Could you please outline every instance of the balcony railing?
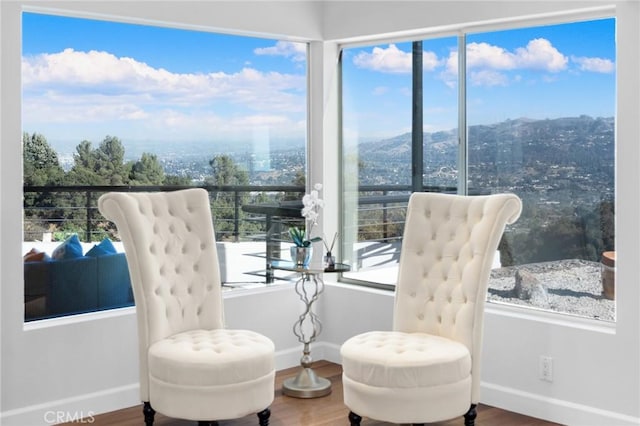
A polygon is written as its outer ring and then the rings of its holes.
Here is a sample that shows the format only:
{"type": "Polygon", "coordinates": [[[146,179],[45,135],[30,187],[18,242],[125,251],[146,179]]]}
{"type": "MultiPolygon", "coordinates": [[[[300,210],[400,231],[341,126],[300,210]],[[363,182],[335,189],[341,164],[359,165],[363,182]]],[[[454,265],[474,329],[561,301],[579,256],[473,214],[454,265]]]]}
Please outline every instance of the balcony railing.
{"type": "MultiPolygon", "coordinates": [[[[85,242],[98,241],[114,230],[100,214],[97,208],[97,200],[103,193],[111,191],[132,192],[148,192],[169,191],[191,188],[190,186],[26,186],[22,189],[24,193],[24,241],[40,241],[44,233],[52,233],[54,239],[61,240],[66,234],[75,233],[85,242]]],[[[245,212],[243,206],[261,204],[266,205],[300,201],[305,190],[303,186],[283,185],[235,185],[221,186],[206,185],[200,186],[210,193],[216,236],[219,241],[254,240],[264,238],[269,230],[265,229],[266,221],[264,214],[245,212]]],[[[382,186],[360,186],[358,198],[358,223],[347,225],[352,231],[355,226],[359,241],[383,241],[400,237],[404,222],[404,212],[411,188],[407,186],[386,185],[382,186]]],[[[455,188],[437,188],[425,188],[425,190],[441,192],[455,192],[455,188]]],[[[301,220],[289,215],[285,220],[289,223],[301,220]]]]}
{"type": "MultiPolygon", "coordinates": [[[[170,191],[191,188],[191,186],[25,186],[23,190],[24,194],[24,241],[40,240],[43,232],[76,233],[85,241],[97,241],[101,239],[108,228],[97,208],[97,200],[103,193],[111,191],[130,192],[149,192],[170,191]]],[[[238,240],[249,237],[248,233],[255,227],[242,226],[255,220],[242,212],[242,204],[248,203],[273,201],[277,202],[294,197],[300,198],[305,188],[294,186],[206,186],[200,186],[208,191],[212,200],[212,212],[216,225],[216,237],[220,240],[238,240]]]]}
{"type": "MultiPolygon", "coordinates": [[[[219,252],[223,282],[227,286],[243,285],[247,283],[263,284],[275,279],[269,276],[269,240],[278,248],[272,254],[280,256],[280,246],[290,242],[286,233],[288,226],[302,223],[299,215],[304,188],[300,186],[201,186],[210,193],[216,238],[223,250],[219,252]],[[237,273],[237,264],[242,265],[244,271],[237,273]],[[225,274],[225,262],[229,266],[225,274]]],[[[367,273],[375,274],[375,282],[385,288],[393,286],[380,279],[381,270],[392,270],[398,260],[407,202],[411,191],[409,186],[383,185],[359,186],[358,192],[343,198],[353,200],[351,206],[340,206],[341,210],[356,209],[352,216],[358,220],[346,221],[342,235],[351,235],[353,243],[342,256],[351,256],[353,271],[343,278],[356,282],[369,282],[367,273]]],[[[89,246],[105,237],[118,241],[115,226],[103,218],[97,208],[97,200],[103,193],[111,191],[140,192],[169,191],[188,188],[193,186],[65,186],[47,187],[24,186],[24,248],[30,249],[47,234],[55,241],[61,241],[70,234],[75,233],[89,246]]],[[[71,293],[47,293],[50,304],[27,320],[72,314],[90,311],[86,308],[65,310],[67,301],[79,297],[77,291],[87,291],[87,285],[80,285],[71,293]],[[61,301],[57,306],[52,300],[61,301]]],[[[25,306],[39,301],[46,290],[37,285],[27,286],[27,273],[39,283],[45,273],[50,281],[55,273],[31,268],[28,272],[25,266],[25,306]]],[[[112,307],[132,305],[131,294],[110,294],[112,307]]],[[[494,282],[490,287],[490,298],[508,292],[500,290],[494,282]]],[[[453,193],[455,188],[425,188],[424,191],[453,193]]],[[[592,273],[588,280],[599,281],[599,273],[592,273]]],[[[605,314],[597,314],[602,318],[609,318],[608,304],[605,314]]],[[[67,281],[64,269],[58,280],[67,281]]],[[[99,299],[97,311],[104,308],[99,299]]],[[[599,300],[596,289],[593,297],[599,300]]],[[[64,266],[53,262],[50,266],[64,266]]],[[[87,282],[82,276],[77,281],[87,282]]],[[[563,287],[562,292],[571,292],[563,287]]],[[[535,266],[519,265],[531,268],[535,266]]]]}

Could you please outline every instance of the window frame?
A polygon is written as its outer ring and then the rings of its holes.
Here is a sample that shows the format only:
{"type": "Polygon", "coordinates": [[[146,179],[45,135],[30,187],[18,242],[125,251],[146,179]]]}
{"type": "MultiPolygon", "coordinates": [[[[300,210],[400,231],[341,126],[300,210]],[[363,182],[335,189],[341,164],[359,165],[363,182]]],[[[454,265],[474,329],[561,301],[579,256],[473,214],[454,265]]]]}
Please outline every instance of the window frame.
{"type": "MultiPolygon", "coordinates": [[[[342,80],[343,50],[348,48],[369,47],[384,44],[407,42],[437,38],[456,36],[458,40],[458,129],[464,128],[465,132],[459,132],[458,165],[465,165],[459,168],[457,194],[468,194],[468,138],[466,84],[467,80],[466,58],[467,54],[466,39],[468,34],[504,30],[514,30],[527,27],[568,24],[585,21],[604,19],[617,19],[615,7],[601,7],[590,9],[503,19],[487,22],[479,22],[413,32],[409,35],[385,35],[359,39],[355,41],[345,41],[338,44],[340,55],[338,63],[339,94],[338,113],[341,119],[344,113],[342,105],[342,80]]],[[[495,312],[523,318],[534,318],[544,322],[557,323],[561,321],[584,328],[610,333],[615,329],[617,322],[615,312],[613,321],[607,321],[556,311],[549,311],[527,306],[496,302],[491,302],[487,299],[488,307],[495,312]]],[[[391,291],[395,291],[396,285],[368,281],[346,276],[342,272],[338,277],[339,282],[356,286],[391,291]]],[[[339,124],[339,149],[342,156],[344,150],[342,119],[339,124]]],[[[339,184],[341,193],[345,193],[342,178],[339,184]]],[[[341,216],[339,226],[344,231],[344,221],[341,216]]],[[[617,195],[614,200],[614,210],[618,205],[617,195]]],[[[615,94],[618,98],[618,86],[616,82],[615,94]]],[[[617,148],[614,160],[617,164],[617,148]]],[[[616,72],[616,81],[620,78],[616,72]]],[[[345,210],[342,203],[341,210],[345,210]]]]}
{"type": "MultiPolygon", "coordinates": [[[[309,186],[311,153],[311,75],[310,70],[311,40],[304,38],[273,33],[258,33],[247,30],[235,30],[165,21],[150,21],[145,19],[121,16],[86,13],[69,10],[62,10],[39,7],[26,6],[21,8],[20,14],[21,18],[20,26],[22,31],[22,16],[26,13],[113,23],[154,27],[177,31],[192,31],[217,35],[266,41],[272,41],[274,44],[281,41],[305,45],[304,77],[304,100],[301,104],[305,107],[304,114],[305,125],[304,134],[304,151],[301,156],[304,160],[303,167],[307,189],[309,186]]],[[[135,307],[135,301],[129,304],[79,312],[72,312],[35,318],[27,320],[24,311],[21,319],[24,330],[35,330],[42,328],[114,317],[130,314],[135,307]]],[[[254,292],[256,285],[265,290],[274,285],[269,282],[265,280],[258,283],[251,283],[245,288],[239,287],[245,292],[254,292]]],[[[264,184],[265,192],[274,192],[268,187],[293,186],[282,184],[276,185],[264,184]]],[[[24,204],[20,209],[23,216],[21,220],[21,235],[24,236],[24,204]]],[[[25,278],[23,273],[21,284],[21,295],[24,300],[24,290],[25,278]]],[[[142,190],[163,191],[163,189],[154,189],[147,185],[141,185],[142,190]]],[[[22,181],[21,194],[24,198],[24,177],[21,171],[22,181]]],[[[23,122],[20,122],[21,131],[24,135],[23,122]]],[[[24,108],[24,101],[22,97],[20,107],[24,108]]],[[[96,192],[100,192],[100,185],[96,185],[96,192]]],[[[22,45],[19,50],[22,56],[23,52],[22,45]]],[[[99,145],[100,141],[96,142],[94,149],[99,145]]],[[[224,297],[229,296],[229,292],[225,292],[224,297]]],[[[21,82],[20,91],[24,89],[21,82]]],[[[89,243],[98,243],[98,241],[90,241],[89,243]]],[[[25,242],[23,236],[22,240],[23,246],[25,242]]],[[[21,154],[21,161],[24,161],[21,154]]]]}

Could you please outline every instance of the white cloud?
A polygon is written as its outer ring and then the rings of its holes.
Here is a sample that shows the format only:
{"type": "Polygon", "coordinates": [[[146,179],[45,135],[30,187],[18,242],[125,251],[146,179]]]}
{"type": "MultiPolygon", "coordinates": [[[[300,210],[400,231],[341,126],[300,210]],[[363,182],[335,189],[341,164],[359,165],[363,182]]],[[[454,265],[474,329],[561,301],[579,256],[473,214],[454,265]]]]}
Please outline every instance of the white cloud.
{"type": "MultiPolygon", "coordinates": [[[[552,72],[557,72],[566,69],[568,61],[567,57],[560,53],[547,39],[539,38],[528,42],[527,46],[516,48],[514,52],[510,52],[501,47],[484,43],[469,43],[467,47],[467,66],[471,68],[486,68],[496,70],[531,69],[537,69],[552,72]]],[[[448,63],[449,67],[454,66],[451,56],[448,63]]]]}
{"type": "MultiPolygon", "coordinates": [[[[369,69],[386,73],[401,74],[409,74],[412,70],[412,53],[400,50],[395,44],[391,44],[386,48],[374,47],[371,52],[361,52],[356,55],[353,60],[354,64],[360,68],[369,69]]],[[[431,71],[438,67],[441,63],[437,56],[434,52],[423,51],[423,71],[431,71]]]]}
{"type": "MultiPolygon", "coordinates": [[[[515,68],[516,64],[516,56],[502,48],[497,46],[491,45],[487,43],[476,43],[475,42],[467,44],[467,57],[466,59],[468,68],[479,68],[483,67],[493,69],[507,70],[515,68]]],[[[451,67],[455,65],[457,68],[457,52],[455,56],[456,63],[454,64],[450,55],[448,66],[451,67]]]]}
{"type": "Polygon", "coordinates": [[[567,68],[568,58],[561,53],[547,40],[543,38],[539,38],[530,41],[525,48],[516,48],[516,63],[518,68],[540,69],[551,72],[558,72],[567,68]]]}
{"type": "Polygon", "coordinates": [[[254,53],[258,55],[269,55],[291,57],[295,61],[302,61],[306,60],[306,44],[284,41],[278,41],[274,46],[263,48],[255,48],[254,53]]]}
{"type": "MultiPolygon", "coordinates": [[[[151,120],[160,116],[164,119],[153,123],[179,127],[184,123],[199,125],[210,122],[220,124],[225,121],[224,116],[251,116],[257,111],[267,111],[271,114],[285,116],[293,114],[296,120],[305,110],[304,94],[306,89],[306,79],[304,75],[266,72],[247,67],[235,73],[175,73],[159,68],[155,68],[131,58],[117,57],[111,53],[100,51],[85,52],[66,49],[61,52],[22,58],[22,71],[25,102],[25,121],[35,123],[67,123],[134,120],[151,120]],[[188,119],[188,115],[198,117],[195,121],[188,119]]],[[[272,123],[285,123],[281,120],[270,119],[272,123]]]]}
{"type": "Polygon", "coordinates": [[[508,85],[509,81],[507,76],[503,73],[495,70],[484,69],[484,70],[475,71],[471,71],[469,75],[471,84],[475,86],[504,86],[508,85]]]}
{"type": "Polygon", "coordinates": [[[615,71],[615,66],[614,62],[610,60],[605,58],[591,57],[578,57],[572,56],[571,60],[579,65],[580,70],[584,71],[600,73],[611,73],[615,71]]]}
{"type": "Polygon", "coordinates": [[[440,61],[435,53],[430,51],[423,51],[423,71],[432,71],[441,65],[441,61],[440,61]]]}
{"type": "MultiPolygon", "coordinates": [[[[556,49],[548,40],[540,38],[529,41],[526,46],[517,48],[512,52],[501,47],[482,42],[482,43],[471,42],[467,46],[467,56],[466,61],[471,84],[478,86],[504,86],[512,82],[523,81],[523,76],[519,74],[510,77],[509,71],[540,70],[553,73],[566,70],[568,62],[568,58],[556,49]]],[[[441,79],[450,87],[454,87],[457,80],[458,60],[458,52],[453,50],[444,61],[445,69],[441,75],[441,79]]]]}
{"type": "Polygon", "coordinates": [[[358,67],[388,73],[410,73],[412,68],[412,62],[411,53],[402,51],[392,44],[387,48],[374,47],[371,53],[365,52],[361,52],[356,55],[353,60],[354,64],[358,67]]]}

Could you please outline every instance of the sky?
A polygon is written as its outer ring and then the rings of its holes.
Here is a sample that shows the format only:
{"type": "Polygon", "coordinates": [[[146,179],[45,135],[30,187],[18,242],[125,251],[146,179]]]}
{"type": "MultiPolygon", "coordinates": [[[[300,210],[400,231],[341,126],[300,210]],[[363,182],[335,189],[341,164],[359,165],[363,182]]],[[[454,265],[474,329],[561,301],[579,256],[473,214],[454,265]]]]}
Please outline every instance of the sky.
{"type": "MultiPolygon", "coordinates": [[[[467,121],[468,125],[497,123],[509,119],[525,118],[540,119],[585,115],[613,117],[615,112],[615,21],[611,19],[479,33],[467,34],[467,121]]],[[[410,131],[412,68],[412,43],[394,43],[347,49],[343,54],[345,127],[360,137],[388,137],[410,131]]],[[[423,63],[424,130],[429,131],[449,130],[457,127],[458,95],[457,36],[422,40],[423,63]]]]}
{"type": "Polygon", "coordinates": [[[93,20],[23,13],[23,131],[43,133],[50,142],[62,140],[99,142],[107,135],[116,136],[123,140],[229,140],[272,137],[304,139],[306,130],[306,45],[271,40],[93,20]]]}
{"type": "MultiPolygon", "coordinates": [[[[86,139],[98,144],[107,134],[127,141],[274,141],[304,141],[306,130],[306,44],[175,29],[37,14],[23,13],[23,130],[43,134],[50,142],[69,141],[76,144],[86,139]]],[[[467,35],[467,107],[469,124],[488,124],[521,117],[548,118],[583,115],[614,116],[615,106],[615,20],[606,20],[473,34],[467,35]]],[[[411,129],[411,43],[390,43],[343,50],[345,128],[362,138],[391,137],[411,129]]],[[[457,128],[457,41],[455,37],[423,40],[425,132],[457,128]]]]}

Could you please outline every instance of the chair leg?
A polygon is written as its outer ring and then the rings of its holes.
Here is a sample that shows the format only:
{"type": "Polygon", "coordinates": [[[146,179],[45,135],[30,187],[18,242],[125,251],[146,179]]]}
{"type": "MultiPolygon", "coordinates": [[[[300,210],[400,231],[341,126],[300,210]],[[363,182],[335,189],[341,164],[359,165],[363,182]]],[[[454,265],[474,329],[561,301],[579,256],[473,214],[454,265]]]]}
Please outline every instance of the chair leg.
{"type": "Polygon", "coordinates": [[[144,402],[143,411],[146,426],[152,426],[154,421],[155,411],[151,406],[149,402],[144,402]]]}
{"type": "Polygon", "coordinates": [[[351,411],[350,410],[348,417],[350,424],[350,426],[359,426],[362,420],[362,417],[351,411]]]}
{"type": "Polygon", "coordinates": [[[259,425],[262,426],[268,426],[269,424],[269,420],[271,413],[270,408],[266,408],[266,409],[258,413],[257,414],[259,421],[259,425]]]}
{"type": "Polygon", "coordinates": [[[464,425],[467,426],[474,426],[476,417],[477,417],[476,404],[471,404],[470,408],[466,414],[464,416],[464,421],[465,419],[464,425]]]}

